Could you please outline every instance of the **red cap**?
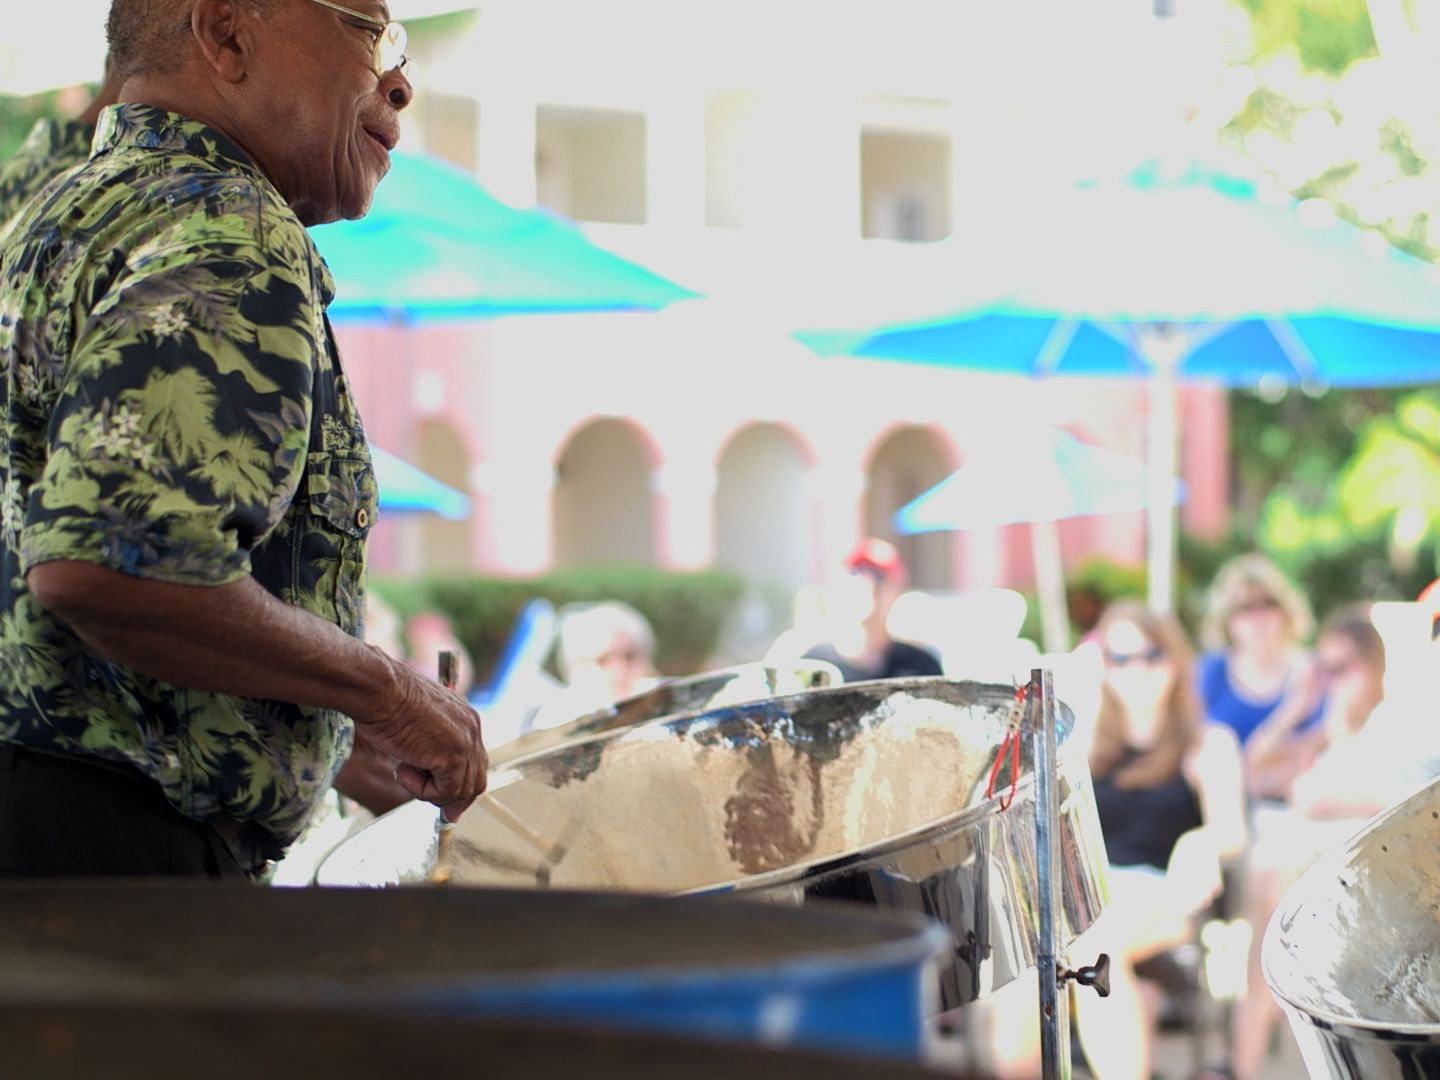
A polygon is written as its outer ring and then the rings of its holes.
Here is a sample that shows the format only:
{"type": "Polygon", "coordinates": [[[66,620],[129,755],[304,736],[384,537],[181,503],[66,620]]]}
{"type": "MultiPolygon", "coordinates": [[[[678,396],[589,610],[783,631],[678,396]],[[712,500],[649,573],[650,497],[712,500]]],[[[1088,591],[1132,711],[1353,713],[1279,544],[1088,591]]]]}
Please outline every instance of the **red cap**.
{"type": "Polygon", "coordinates": [[[1417,602],[1423,608],[1434,614],[1440,614],[1440,577],[1428,585],[1417,597],[1417,602]]]}
{"type": "Polygon", "coordinates": [[[904,565],[897,550],[893,544],[877,538],[867,538],[858,543],[845,559],[844,566],[852,572],[864,570],[875,573],[884,578],[903,578],[905,571],[904,565]]]}

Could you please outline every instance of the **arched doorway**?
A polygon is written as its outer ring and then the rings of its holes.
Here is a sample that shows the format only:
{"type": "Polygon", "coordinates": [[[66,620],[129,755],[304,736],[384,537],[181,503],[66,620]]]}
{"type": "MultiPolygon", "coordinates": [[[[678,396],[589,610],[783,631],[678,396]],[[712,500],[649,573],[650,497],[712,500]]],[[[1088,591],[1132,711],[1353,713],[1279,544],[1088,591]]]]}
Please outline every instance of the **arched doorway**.
{"type": "Polygon", "coordinates": [[[810,580],[813,575],[814,529],[807,479],[813,461],[794,435],[778,424],[757,423],[743,428],[731,438],[719,458],[715,499],[716,561],[743,574],[752,583],[795,586],[810,580]]]}
{"type": "MultiPolygon", "coordinates": [[[[462,492],[469,492],[470,461],[464,440],[454,427],[445,421],[432,419],[423,422],[419,429],[417,466],[444,483],[462,492]]],[[[420,551],[420,566],[427,571],[462,569],[471,566],[473,546],[473,519],[450,521],[433,514],[424,514],[419,516],[420,551]]]]}
{"type": "Polygon", "coordinates": [[[656,516],[652,477],[657,463],[649,441],[635,425],[623,420],[609,418],[590,421],[571,436],[557,460],[554,496],[554,539],[555,563],[560,566],[606,563],[652,563],[656,561],[656,516]]]}
{"type": "Polygon", "coordinates": [[[897,510],[945,478],[955,467],[952,456],[939,435],[925,428],[909,427],[894,431],[879,444],[868,464],[865,503],[866,534],[895,542],[907,566],[912,588],[948,591],[956,587],[955,572],[957,537],[954,532],[941,532],[904,537],[897,535],[892,519],[897,510]]]}

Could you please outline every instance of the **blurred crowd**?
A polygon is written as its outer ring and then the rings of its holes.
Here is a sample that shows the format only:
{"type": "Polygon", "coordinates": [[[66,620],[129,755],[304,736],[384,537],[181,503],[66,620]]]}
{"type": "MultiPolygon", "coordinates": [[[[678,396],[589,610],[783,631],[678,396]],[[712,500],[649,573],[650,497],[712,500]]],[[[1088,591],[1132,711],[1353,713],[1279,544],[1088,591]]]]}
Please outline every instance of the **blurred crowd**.
{"type": "MultiPolygon", "coordinates": [[[[1101,1080],[1151,1077],[1154,1032],[1165,1005],[1166,987],[1150,978],[1166,954],[1196,942],[1202,925],[1217,920],[1248,929],[1248,970],[1209,1076],[1257,1080],[1281,1025],[1258,963],[1263,931],[1286,889],[1318,855],[1343,843],[1364,821],[1440,773],[1440,725],[1426,722],[1425,696],[1436,678],[1432,642],[1440,628],[1440,586],[1410,604],[1343,606],[1317,622],[1304,593],[1267,559],[1247,554],[1222,567],[1211,586],[1196,649],[1181,621],[1128,599],[1113,603],[1070,655],[1044,658],[1064,676],[1061,693],[1076,709],[1078,735],[1086,740],[1099,817],[1110,860],[1110,903],[1098,922],[1072,947],[1075,957],[1111,957],[1111,995],[1076,997],[1076,1027],[1090,1073],[1101,1080]]],[[[777,668],[801,658],[827,661],[849,681],[943,674],[997,681],[1020,677],[1040,656],[1019,634],[1024,612],[1002,591],[944,602],[909,592],[905,567],[894,545],[867,538],[850,551],[832,582],[798,601],[793,625],[774,642],[763,662],[777,668]]],[[[542,627],[547,647],[527,655],[549,658],[517,723],[500,740],[534,728],[554,727],[656,685],[655,633],[643,615],[623,603],[603,602],[566,608],[542,627]]],[[[966,1042],[979,1067],[1001,1078],[1039,1075],[1034,983],[1024,979],[962,1011],[966,1042]]],[[[377,601],[371,613],[371,641],[433,673],[440,649],[464,650],[444,617],[426,613],[403,622],[377,601]]]]}

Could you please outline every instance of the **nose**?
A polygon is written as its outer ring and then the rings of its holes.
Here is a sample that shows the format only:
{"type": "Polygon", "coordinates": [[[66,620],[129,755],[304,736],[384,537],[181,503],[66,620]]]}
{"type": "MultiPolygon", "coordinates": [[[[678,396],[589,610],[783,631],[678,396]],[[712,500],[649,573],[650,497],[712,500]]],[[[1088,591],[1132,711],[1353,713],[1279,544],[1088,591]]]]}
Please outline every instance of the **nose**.
{"type": "Polygon", "coordinates": [[[414,100],[414,90],[404,73],[402,67],[396,67],[381,77],[381,89],[390,105],[398,112],[404,109],[414,100]]]}

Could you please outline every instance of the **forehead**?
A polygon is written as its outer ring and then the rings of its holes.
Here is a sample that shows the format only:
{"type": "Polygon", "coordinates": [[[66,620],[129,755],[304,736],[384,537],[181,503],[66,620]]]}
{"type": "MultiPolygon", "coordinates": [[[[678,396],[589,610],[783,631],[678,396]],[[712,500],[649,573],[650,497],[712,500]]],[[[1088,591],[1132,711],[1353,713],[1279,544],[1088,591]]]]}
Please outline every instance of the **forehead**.
{"type": "Polygon", "coordinates": [[[1128,620],[1119,620],[1107,627],[1103,636],[1106,647],[1116,652],[1124,652],[1148,647],[1151,643],[1148,636],[1138,624],[1128,620]]]}

